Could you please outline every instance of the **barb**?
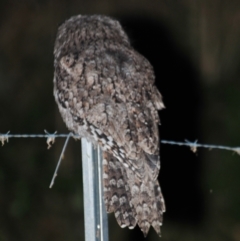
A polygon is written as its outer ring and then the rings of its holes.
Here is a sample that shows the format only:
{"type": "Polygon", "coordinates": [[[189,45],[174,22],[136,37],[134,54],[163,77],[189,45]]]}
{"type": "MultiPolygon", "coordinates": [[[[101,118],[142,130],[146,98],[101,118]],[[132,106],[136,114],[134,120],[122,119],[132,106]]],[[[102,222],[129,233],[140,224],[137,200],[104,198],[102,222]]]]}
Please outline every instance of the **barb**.
{"type": "Polygon", "coordinates": [[[53,134],[48,133],[45,129],[44,132],[48,135],[47,139],[47,143],[48,147],[47,149],[50,149],[51,147],[55,142],[55,136],[57,132],[56,130],[53,134]]]}
{"type": "MultiPolygon", "coordinates": [[[[48,150],[54,143],[56,138],[66,138],[66,137],[70,138],[70,136],[76,139],[77,139],[81,138],[77,135],[72,134],[74,133],[66,134],[57,134],[56,130],[53,134],[49,134],[45,129],[45,134],[10,134],[10,130],[5,134],[0,133],[0,142],[2,143],[2,147],[5,143],[5,142],[9,142],[10,137],[11,138],[47,138],[47,140],[48,150]]],[[[186,142],[180,142],[165,140],[161,140],[161,143],[164,144],[181,146],[185,146],[189,147],[192,152],[196,153],[198,148],[203,148],[211,150],[214,149],[219,149],[223,150],[232,151],[240,155],[240,145],[239,147],[235,147],[219,145],[205,144],[197,143],[198,141],[197,140],[192,142],[187,140],[184,141],[186,142]]]]}
{"type": "Polygon", "coordinates": [[[9,131],[5,134],[1,134],[0,136],[0,140],[2,144],[2,147],[4,145],[5,141],[8,142],[9,136],[8,134],[11,132],[9,131]]]}

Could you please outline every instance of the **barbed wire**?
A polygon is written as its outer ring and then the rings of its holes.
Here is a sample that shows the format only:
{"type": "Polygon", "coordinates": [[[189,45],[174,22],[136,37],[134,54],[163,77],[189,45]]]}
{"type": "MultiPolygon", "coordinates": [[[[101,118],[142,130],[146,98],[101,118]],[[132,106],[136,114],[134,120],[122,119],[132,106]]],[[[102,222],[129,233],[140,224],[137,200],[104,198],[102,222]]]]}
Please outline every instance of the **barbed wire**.
{"type": "MultiPolygon", "coordinates": [[[[10,134],[10,131],[4,134],[0,133],[0,141],[3,147],[4,143],[8,143],[10,138],[47,138],[46,142],[48,146],[48,150],[55,142],[55,138],[67,138],[72,137],[76,139],[80,139],[81,138],[77,135],[72,134],[74,133],[62,134],[57,134],[57,130],[53,133],[49,133],[48,131],[44,130],[45,134],[10,134]]],[[[183,142],[172,141],[166,140],[161,140],[161,143],[164,144],[172,145],[183,146],[189,147],[192,152],[196,153],[198,148],[203,148],[211,150],[214,149],[219,149],[223,150],[232,151],[240,155],[240,147],[235,147],[219,145],[205,144],[198,143],[198,139],[192,142],[188,140],[186,140],[183,142]]]]}

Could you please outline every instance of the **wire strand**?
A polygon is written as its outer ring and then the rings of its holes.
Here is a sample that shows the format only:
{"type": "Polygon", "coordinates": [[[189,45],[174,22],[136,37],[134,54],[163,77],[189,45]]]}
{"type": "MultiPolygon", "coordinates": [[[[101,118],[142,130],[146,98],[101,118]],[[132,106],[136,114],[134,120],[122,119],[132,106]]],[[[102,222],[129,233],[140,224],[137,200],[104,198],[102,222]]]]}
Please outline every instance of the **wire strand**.
{"type": "Polygon", "coordinates": [[[60,166],[62,160],[64,156],[64,153],[68,143],[69,139],[72,135],[72,133],[69,133],[64,144],[61,154],[56,167],[51,181],[49,188],[53,188],[52,187],[54,184],[55,178],[57,177],[57,173],[60,166]]]}
{"type": "MultiPolygon", "coordinates": [[[[0,133],[0,142],[2,143],[2,147],[5,143],[8,143],[10,138],[46,138],[47,140],[48,150],[54,143],[56,138],[67,138],[69,139],[71,137],[79,139],[80,137],[71,133],[65,134],[57,134],[57,132],[51,133],[49,133],[45,130],[44,129],[45,134],[10,134],[10,131],[4,134],[0,133]]],[[[221,145],[209,144],[202,144],[197,142],[197,140],[196,140],[192,142],[191,141],[185,140],[185,142],[180,142],[169,140],[161,140],[161,143],[164,144],[170,145],[183,146],[190,147],[190,151],[196,152],[198,148],[203,148],[211,150],[214,149],[218,149],[236,152],[236,153],[240,155],[240,147],[234,147],[221,145]]]]}

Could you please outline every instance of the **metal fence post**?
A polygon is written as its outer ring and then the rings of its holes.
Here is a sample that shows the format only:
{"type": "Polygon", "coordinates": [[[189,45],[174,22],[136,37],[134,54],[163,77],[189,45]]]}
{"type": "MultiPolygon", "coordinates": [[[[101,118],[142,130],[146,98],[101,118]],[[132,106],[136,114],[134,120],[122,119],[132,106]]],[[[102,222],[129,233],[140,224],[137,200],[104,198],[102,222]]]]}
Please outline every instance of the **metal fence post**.
{"type": "Polygon", "coordinates": [[[102,185],[102,155],[100,147],[95,148],[84,138],[81,139],[82,153],[82,162],[83,180],[84,202],[84,214],[85,236],[85,241],[108,241],[108,221],[103,198],[102,185]]]}

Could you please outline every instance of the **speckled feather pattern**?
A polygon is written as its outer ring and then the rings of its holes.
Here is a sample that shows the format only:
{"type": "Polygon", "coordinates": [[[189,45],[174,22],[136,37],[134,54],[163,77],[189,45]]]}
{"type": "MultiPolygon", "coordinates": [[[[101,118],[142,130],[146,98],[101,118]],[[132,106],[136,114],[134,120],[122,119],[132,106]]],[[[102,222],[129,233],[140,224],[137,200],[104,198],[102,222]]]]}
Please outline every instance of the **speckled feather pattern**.
{"type": "Polygon", "coordinates": [[[122,227],[134,228],[137,223],[146,236],[151,225],[160,236],[160,227],[162,223],[162,216],[165,209],[164,201],[157,178],[160,169],[158,124],[160,124],[158,110],[164,108],[161,95],[154,84],[155,78],[152,67],[148,61],[131,47],[129,40],[118,21],[105,16],[95,15],[88,16],[79,15],[71,18],[65,22],[59,27],[54,48],[54,95],[63,119],[69,130],[90,141],[95,145],[100,145],[103,151],[103,162],[104,196],[107,212],[114,212],[118,223],[122,227]]]}

